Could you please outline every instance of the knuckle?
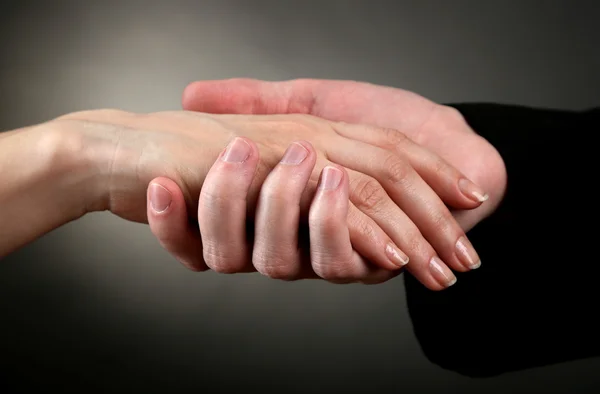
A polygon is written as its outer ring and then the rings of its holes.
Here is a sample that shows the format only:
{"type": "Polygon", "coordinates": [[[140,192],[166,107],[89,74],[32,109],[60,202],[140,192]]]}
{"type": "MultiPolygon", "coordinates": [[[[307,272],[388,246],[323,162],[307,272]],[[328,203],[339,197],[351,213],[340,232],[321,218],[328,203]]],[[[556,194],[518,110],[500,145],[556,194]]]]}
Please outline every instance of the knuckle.
{"type": "Polygon", "coordinates": [[[333,235],[345,227],[345,224],[347,217],[340,218],[337,213],[331,210],[318,209],[311,209],[309,212],[309,229],[311,233],[317,234],[321,237],[327,237],[333,235]]]}
{"type": "MultiPolygon", "coordinates": [[[[157,224],[154,224],[150,226],[152,232],[163,248],[170,251],[170,250],[177,249],[181,243],[182,235],[182,230],[178,228],[169,227],[165,222],[161,223],[157,224]]],[[[173,217],[170,217],[166,220],[171,220],[173,223],[173,217]]]]}
{"type": "Polygon", "coordinates": [[[333,213],[327,213],[320,219],[320,234],[325,237],[333,235],[337,232],[343,227],[340,218],[336,217],[333,213]]]}
{"type": "Polygon", "coordinates": [[[345,263],[337,261],[323,263],[313,262],[313,270],[317,275],[323,279],[331,282],[340,283],[349,283],[357,280],[356,275],[352,271],[349,266],[345,263]]]}
{"type": "Polygon", "coordinates": [[[296,280],[297,276],[296,272],[285,265],[274,263],[272,264],[265,265],[260,268],[256,267],[257,271],[263,275],[273,279],[287,281],[291,281],[296,280]]]}
{"type": "Polygon", "coordinates": [[[206,184],[201,191],[199,201],[199,212],[203,213],[227,211],[227,207],[229,207],[234,203],[235,199],[232,193],[227,193],[223,185],[219,183],[216,184],[211,182],[211,185],[206,184]]]}
{"type": "Polygon", "coordinates": [[[443,120],[447,121],[450,124],[466,124],[466,120],[460,111],[453,107],[443,105],[441,106],[437,106],[436,109],[443,120]]]}
{"type": "Polygon", "coordinates": [[[447,232],[449,229],[453,228],[454,220],[453,216],[451,214],[447,209],[443,208],[443,209],[438,210],[431,215],[431,220],[436,232],[441,233],[447,232]]]}
{"type": "Polygon", "coordinates": [[[434,159],[432,164],[432,168],[436,173],[445,172],[447,171],[449,166],[446,164],[444,160],[439,157],[438,157],[434,159]]]}
{"type": "Polygon", "coordinates": [[[409,138],[405,134],[395,129],[391,128],[380,128],[379,130],[382,134],[386,143],[388,149],[397,149],[401,145],[405,144],[409,138]]]}
{"type": "MultiPolygon", "coordinates": [[[[228,255],[216,248],[206,247],[203,253],[204,260],[207,266],[214,271],[223,274],[231,274],[239,272],[245,264],[245,259],[240,255],[228,255]]],[[[229,248],[223,248],[224,251],[229,248]]]]}
{"type": "Polygon", "coordinates": [[[433,172],[437,174],[446,174],[451,175],[456,177],[459,173],[443,159],[440,157],[436,157],[433,159],[432,168],[433,172]]]}
{"type": "Polygon", "coordinates": [[[272,178],[267,180],[260,191],[260,199],[266,201],[279,202],[285,206],[292,206],[298,203],[299,197],[290,183],[293,179],[272,178]]]}
{"type": "Polygon", "coordinates": [[[364,177],[357,181],[353,186],[353,193],[356,197],[355,205],[360,208],[366,209],[370,211],[374,211],[378,209],[381,203],[385,200],[386,194],[384,190],[377,180],[369,177],[364,177]]]}
{"type": "Polygon", "coordinates": [[[403,248],[407,254],[408,254],[412,261],[412,255],[418,254],[423,251],[425,243],[423,236],[418,229],[414,228],[415,229],[410,229],[406,230],[403,236],[404,242],[403,248]]]}
{"type": "Polygon", "coordinates": [[[361,220],[356,223],[356,229],[359,234],[361,238],[372,240],[376,238],[377,238],[377,232],[371,223],[365,220],[361,220]]]}
{"type": "Polygon", "coordinates": [[[177,249],[179,245],[179,237],[178,239],[179,234],[178,233],[161,229],[161,231],[152,231],[159,242],[159,243],[162,248],[167,251],[170,252],[177,249]]]}
{"type": "Polygon", "coordinates": [[[384,167],[385,175],[386,179],[392,183],[401,183],[412,174],[413,169],[408,163],[399,157],[395,155],[389,155],[384,162],[384,167]]]}
{"type": "Polygon", "coordinates": [[[279,252],[277,251],[264,252],[257,250],[253,255],[253,265],[259,273],[272,279],[277,279],[287,281],[295,280],[298,276],[296,268],[297,264],[295,264],[296,260],[294,256],[290,253],[279,252]]]}

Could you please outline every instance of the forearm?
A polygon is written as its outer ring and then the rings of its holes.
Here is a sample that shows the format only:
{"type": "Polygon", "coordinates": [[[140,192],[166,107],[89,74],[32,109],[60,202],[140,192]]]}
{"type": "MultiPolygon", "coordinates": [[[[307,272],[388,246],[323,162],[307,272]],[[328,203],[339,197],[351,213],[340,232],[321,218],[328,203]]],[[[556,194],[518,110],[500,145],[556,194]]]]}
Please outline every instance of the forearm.
{"type": "Polygon", "coordinates": [[[0,133],[0,258],[56,228],[78,218],[87,212],[89,205],[93,203],[99,187],[94,170],[86,161],[81,140],[75,134],[65,132],[54,124],[49,123],[7,132],[0,133]]]}

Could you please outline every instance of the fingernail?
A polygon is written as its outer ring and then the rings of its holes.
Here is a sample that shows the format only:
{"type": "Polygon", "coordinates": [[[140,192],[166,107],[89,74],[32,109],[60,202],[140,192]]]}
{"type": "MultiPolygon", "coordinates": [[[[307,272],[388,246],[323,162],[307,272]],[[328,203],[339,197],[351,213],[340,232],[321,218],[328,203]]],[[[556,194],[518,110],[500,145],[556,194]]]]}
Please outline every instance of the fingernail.
{"type": "Polygon", "coordinates": [[[298,143],[292,143],[287,149],[281,160],[281,164],[294,165],[298,165],[303,162],[308,155],[308,151],[305,147],[298,143]]]}
{"type": "Polygon", "coordinates": [[[433,275],[440,284],[445,287],[449,287],[455,284],[457,280],[455,276],[452,272],[439,258],[434,256],[430,261],[430,268],[433,275]]]}
{"type": "Polygon", "coordinates": [[[150,201],[152,209],[157,213],[162,213],[168,209],[172,201],[172,196],[170,192],[165,188],[158,184],[154,183],[150,185],[150,191],[149,193],[150,197],[150,201]]]}
{"type": "Polygon", "coordinates": [[[468,268],[472,269],[476,269],[480,267],[481,263],[480,259],[474,248],[470,242],[465,236],[461,236],[456,243],[456,248],[457,254],[459,258],[468,268]]]}
{"type": "Polygon", "coordinates": [[[462,193],[468,198],[476,202],[480,202],[481,203],[486,201],[489,197],[482,188],[475,184],[471,181],[465,178],[463,178],[458,181],[458,186],[462,193]]]}
{"type": "Polygon", "coordinates": [[[328,166],[323,169],[323,171],[321,179],[320,188],[324,190],[331,190],[337,188],[339,185],[343,175],[341,171],[334,167],[328,166]]]}
{"type": "Polygon", "coordinates": [[[226,150],[226,151],[222,157],[222,160],[226,162],[233,162],[240,163],[245,161],[249,157],[251,152],[251,148],[249,144],[243,139],[238,137],[233,140],[229,145],[226,150]]]}
{"type": "Polygon", "coordinates": [[[399,267],[405,266],[409,262],[409,258],[402,252],[392,244],[388,244],[385,250],[388,257],[393,264],[399,267]]]}

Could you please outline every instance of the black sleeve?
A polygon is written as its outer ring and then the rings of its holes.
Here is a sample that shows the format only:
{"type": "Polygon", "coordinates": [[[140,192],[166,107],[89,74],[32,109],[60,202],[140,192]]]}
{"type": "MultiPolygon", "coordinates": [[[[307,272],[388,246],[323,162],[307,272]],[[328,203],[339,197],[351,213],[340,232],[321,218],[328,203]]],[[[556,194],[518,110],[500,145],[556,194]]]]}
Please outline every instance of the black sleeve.
{"type": "Polygon", "coordinates": [[[468,376],[482,377],[600,355],[600,294],[600,260],[597,253],[600,218],[598,202],[596,195],[600,154],[594,138],[600,130],[600,109],[580,112],[557,111],[491,104],[461,104],[452,106],[461,112],[471,127],[497,148],[506,163],[508,180],[506,196],[496,212],[469,232],[469,237],[482,259],[482,266],[477,270],[458,275],[457,285],[439,293],[427,290],[409,275],[405,275],[408,308],[416,335],[425,354],[435,364],[468,376]]]}

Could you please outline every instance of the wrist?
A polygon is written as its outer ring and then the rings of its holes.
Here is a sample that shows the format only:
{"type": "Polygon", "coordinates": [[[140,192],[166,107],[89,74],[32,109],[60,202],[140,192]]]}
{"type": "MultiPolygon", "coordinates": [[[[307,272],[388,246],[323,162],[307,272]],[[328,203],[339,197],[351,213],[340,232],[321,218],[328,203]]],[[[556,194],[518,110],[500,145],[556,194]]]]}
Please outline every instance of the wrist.
{"type": "Polygon", "coordinates": [[[109,110],[96,110],[67,114],[54,121],[61,135],[70,142],[66,148],[71,164],[81,171],[82,177],[81,185],[85,190],[85,212],[108,211],[124,219],[147,224],[146,203],[146,192],[149,181],[158,176],[166,176],[180,184],[185,195],[185,184],[181,181],[177,165],[172,164],[173,159],[169,152],[168,144],[171,140],[166,133],[159,133],[148,131],[147,117],[140,117],[132,121],[130,114],[125,112],[109,110]]]}
{"type": "Polygon", "coordinates": [[[78,154],[81,150],[80,141],[72,134],[66,133],[55,124],[47,123],[10,132],[0,140],[0,174],[2,174],[2,186],[0,190],[0,223],[7,224],[0,229],[0,258],[50,231],[82,216],[88,211],[87,207],[94,201],[94,194],[97,190],[94,172],[83,155],[78,154]]]}
{"type": "Polygon", "coordinates": [[[38,126],[34,131],[40,134],[35,137],[37,156],[41,158],[40,166],[45,178],[51,181],[60,192],[60,198],[68,208],[68,215],[74,220],[88,213],[106,209],[108,195],[106,173],[100,164],[99,153],[92,145],[84,130],[83,125],[74,122],[58,120],[38,126]]]}

